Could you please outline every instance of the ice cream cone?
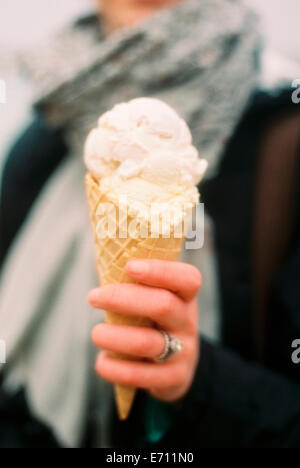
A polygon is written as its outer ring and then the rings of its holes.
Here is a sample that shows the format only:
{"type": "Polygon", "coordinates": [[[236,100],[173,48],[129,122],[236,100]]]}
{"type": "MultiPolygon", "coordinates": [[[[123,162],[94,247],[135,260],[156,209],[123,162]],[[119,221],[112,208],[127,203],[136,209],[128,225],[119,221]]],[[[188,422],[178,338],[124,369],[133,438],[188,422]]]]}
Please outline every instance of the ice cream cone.
{"type": "MultiPolygon", "coordinates": [[[[97,268],[101,284],[133,283],[132,279],[126,274],[126,265],[129,260],[134,258],[176,261],[179,256],[192,210],[199,201],[199,195],[197,187],[207,167],[207,162],[199,157],[198,152],[192,143],[192,135],[185,121],[167,103],[151,98],[138,98],[125,103],[118,104],[99,118],[96,128],[92,129],[87,138],[84,149],[84,160],[87,168],[86,185],[96,250],[97,268]]],[[[131,409],[137,389],[116,385],[115,392],[120,419],[126,419],[131,409]]],[[[152,323],[144,318],[120,315],[110,310],[106,315],[107,323],[145,327],[152,327],[152,323]]],[[[117,355],[122,359],[138,359],[123,355],[117,355]]]]}
{"type": "MultiPolygon", "coordinates": [[[[88,172],[85,181],[91,222],[96,250],[96,257],[97,269],[101,285],[117,283],[131,283],[134,281],[125,273],[125,266],[130,259],[136,258],[159,259],[174,261],[178,260],[184,238],[184,231],[181,238],[173,235],[166,239],[161,235],[157,238],[133,238],[131,237],[121,238],[117,228],[115,237],[106,237],[100,238],[97,232],[97,229],[103,218],[103,210],[99,211],[98,208],[100,204],[112,204],[112,200],[105,192],[101,192],[98,181],[88,172]]],[[[115,385],[115,396],[120,419],[125,420],[129,415],[136,393],[136,389],[127,387],[120,385],[115,385]]],[[[112,312],[106,312],[106,321],[113,324],[149,327],[152,325],[150,321],[144,318],[138,318],[129,316],[125,316],[112,312]]],[[[134,219],[134,215],[129,215],[126,211],[127,221],[127,225],[134,219]]],[[[120,206],[114,206],[116,212],[122,215],[120,206]]],[[[125,359],[134,359],[124,355],[117,355],[118,358],[125,359]]],[[[105,216],[111,215],[108,207],[105,216]]],[[[114,209],[111,213],[113,216],[114,209]]]]}

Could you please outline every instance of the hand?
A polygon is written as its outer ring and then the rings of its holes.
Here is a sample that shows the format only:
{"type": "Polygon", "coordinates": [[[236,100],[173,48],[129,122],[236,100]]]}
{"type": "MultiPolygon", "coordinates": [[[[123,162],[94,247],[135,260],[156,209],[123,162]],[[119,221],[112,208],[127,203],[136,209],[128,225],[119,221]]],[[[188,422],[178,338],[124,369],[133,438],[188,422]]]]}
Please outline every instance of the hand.
{"type": "Polygon", "coordinates": [[[93,329],[92,338],[95,345],[105,350],[99,353],[96,363],[96,370],[99,375],[110,382],[147,390],[151,395],[161,400],[171,402],[181,399],[191,386],[199,356],[197,294],[201,285],[201,274],[195,267],[183,263],[158,260],[131,260],[126,267],[126,272],[140,284],[129,284],[109,285],[93,290],[89,293],[88,300],[93,307],[116,312],[120,314],[150,318],[160,328],[181,340],[183,344],[183,350],[179,353],[172,356],[169,361],[162,363],[153,362],[162,352],[165,344],[163,335],[156,329],[118,325],[100,324],[93,329]],[[118,359],[111,356],[110,351],[140,357],[144,361],[134,361],[118,359]]]}

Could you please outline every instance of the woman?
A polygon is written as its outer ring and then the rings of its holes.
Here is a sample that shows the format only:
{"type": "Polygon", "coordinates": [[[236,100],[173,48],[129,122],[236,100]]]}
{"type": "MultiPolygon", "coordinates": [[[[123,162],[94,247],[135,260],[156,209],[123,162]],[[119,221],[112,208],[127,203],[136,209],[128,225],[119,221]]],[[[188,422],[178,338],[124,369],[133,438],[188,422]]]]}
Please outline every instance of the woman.
{"type": "MultiPolygon", "coordinates": [[[[1,256],[6,261],[1,280],[1,333],[7,344],[8,363],[3,372],[0,442],[2,446],[122,446],[138,446],[149,444],[153,447],[182,446],[253,446],[264,433],[260,418],[252,418],[251,408],[264,417],[273,412],[274,403],[268,403],[264,390],[281,391],[294,403],[283,413],[282,444],[297,444],[300,425],[291,427],[290,422],[298,418],[298,385],[260,369],[198,339],[196,298],[202,278],[195,268],[184,263],[170,264],[166,262],[129,262],[127,272],[141,284],[134,286],[106,286],[89,293],[89,302],[95,309],[94,313],[85,305],[86,292],[97,283],[93,270],[93,255],[82,185],[84,170],[81,162],[83,140],[99,115],[117,102],[143,95],[159,96],[175,106],[191,126],[196,145],[213,167],[242,114],[256,83],[258,41],[253,18],[237,1],[154,1],[150,2],[107,0],[101,2],[100,29],[98,20],[93,17],[81,21],[72,29],[62,34],[52,48],[32,56],[27,65],[39,90],[35,106],[39,117],[19,141],[8,158],[2,191],[1,226],[5,226],[1,256]],[[126,336],[122,329],[104,324],[100,309],[150,317],[163,329],[183,342],[184,350],[163,364],[153,362],[135,363],[110,359],[107,351],[125,352],[155,361],[165,347],[162,334],[155,330],[129,330],[126,336]],[[140,387],[147,391],[139,395],[130,419],[124,423],[117,423],[112,404],[111,387],[106,381],[140,387]],[[93,342],[105,350],[96,357],[90,342],[90,332],[93,327],[93,342]],[[98,377],[93,373],[94,361],[98,377]],[[169,6],[156,14],[155,10],[169,6]],[[235,383],[238,374],[243,378],[235,383]],[[254,385],[259,379],[263,385],[254,385]],[[11,247],[17,232],[18,238],[11,247]]],[[[267,424],[270,435],[265,444],[275,444],[280,414],[267,424]]]]}

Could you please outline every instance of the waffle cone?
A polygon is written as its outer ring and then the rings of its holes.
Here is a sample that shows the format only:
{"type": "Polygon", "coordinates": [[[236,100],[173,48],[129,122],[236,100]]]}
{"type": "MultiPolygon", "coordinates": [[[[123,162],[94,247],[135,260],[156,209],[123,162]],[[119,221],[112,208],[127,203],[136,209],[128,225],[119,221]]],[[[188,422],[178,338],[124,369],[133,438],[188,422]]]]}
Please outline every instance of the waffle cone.
{"type": "MultiPolygon", "coordinates": [[[[180,254],[184,237],[180,238],[176,237],[165,238],[161,237],[157,238],[119,238],[117,229],[115,238],[110,237],[100,238],[97,234],[97,228],[98,224],[101,220],[101,214],[96,213],[100,203],[113,203],[106,194],[101,192],[98,184],[91,174],[87,174],[85,180],[90,215],[96,251],[96,261],[100,284],[103,285],[108,284],[131,283],[135,282],[125,273],[125,266],[130,259],[136,258],[159,259],[172,261],[176,261],[180,254]]],[[[115,385],[115,397],[120,419],[125,420],[129,415],[137,389],[120,385],[115,385]]],[[[112,324],[149,327],[153,324],[147,319],[140,317],[125,316],[112,312],[106,312],[106,322],[112,324]]],[[[115,354],[115,356],[122,359],[133,360],[134,358],[124,355],[115,354]]],[[[126,213],[128,225],[134,218],[126,213]]],[[[119,212],[120,206],[115,206],[116,211],[119,212]]]]}

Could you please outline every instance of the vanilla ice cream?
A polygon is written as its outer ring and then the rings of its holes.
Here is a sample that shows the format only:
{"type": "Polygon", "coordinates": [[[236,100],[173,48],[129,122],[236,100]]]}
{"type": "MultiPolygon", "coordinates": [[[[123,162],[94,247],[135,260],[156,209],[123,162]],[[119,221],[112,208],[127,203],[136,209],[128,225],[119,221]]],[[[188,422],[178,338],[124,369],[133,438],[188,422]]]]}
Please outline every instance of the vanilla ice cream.
{"type": "Polygon", "coordinates": [[[110,111],[101,116],[98,122],[98,127],[91,131],[88,137],[85,148],[85,162],[90,172],[98,179],[115,173],[124,179],[136,177],[158,184],[189,184],[196,185],[200,180],[207,166],[206,161],[198,158],[198,152],[192,144],[191,132],[186,124],[171,107],[158,99],[146,98],[139,98],[126,103],[118,104],[110,111]]]}
{"type": "Polygon", "coordinates": [[[115,202],[122,197],[126,196],[130,205],[139,202],[149,205],[155,202],[165,203],[170,211],[176,211],[177,207],[186,204],[195,205],[199,200],[199,194],[196,186],[201,179],[207,167],[207,160],[199,159],[197,150],[192,144],[192,138],[191,133],[187,125],[172,108],[160,100],[149,98],[139,98],[126,103],[119,104],[99,118],[98,126],[90,132],[86,142],[84,155],[87,168],[92,175],[98,182],[102,193],[106,193],[111,200],[115,202]]]}

